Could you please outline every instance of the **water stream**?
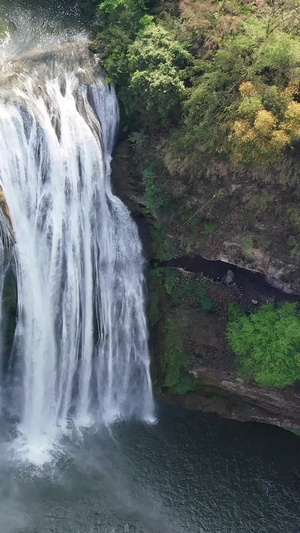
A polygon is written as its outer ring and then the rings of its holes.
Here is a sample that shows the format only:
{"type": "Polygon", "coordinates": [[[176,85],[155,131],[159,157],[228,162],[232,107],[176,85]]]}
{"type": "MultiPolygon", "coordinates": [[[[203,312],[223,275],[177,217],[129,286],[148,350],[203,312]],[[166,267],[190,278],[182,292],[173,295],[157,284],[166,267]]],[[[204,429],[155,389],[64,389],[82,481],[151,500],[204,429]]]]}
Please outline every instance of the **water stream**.
{"type": "MultiPolygon", "coordinates": [[[[3,403],[7,410],[20,419],[16,449],[33,463],[40,464],[49,459],[49,453],[61,436],[98,422],[110,424],[117,419],[135,417],[145,420],[154,420],[144,299],[143,255],[137,229],[127,209],[117,197],[112,194],[110,183],[110,161],[119,119],[117,100],[114,89],[107,84],[96,59],[88,51],[86,42],[74,41],[63,44],[59,33],[59,47],[50,40],[17,58],[2,63],[0,90],[0,182],[6,197],[15,237],[14,255],[18,292],[18,317],[8,373],[5,377],[3,403]]],[[[11,57],[11,45],[7,43],[7,60],[11,57]]]]}

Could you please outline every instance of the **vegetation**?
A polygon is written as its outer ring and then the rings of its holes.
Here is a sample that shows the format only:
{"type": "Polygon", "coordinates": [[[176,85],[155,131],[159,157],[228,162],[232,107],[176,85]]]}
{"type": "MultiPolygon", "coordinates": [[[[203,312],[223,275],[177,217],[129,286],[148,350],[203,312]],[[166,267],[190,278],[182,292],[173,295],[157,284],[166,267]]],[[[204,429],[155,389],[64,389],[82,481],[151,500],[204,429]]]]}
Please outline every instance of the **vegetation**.
{"type": "MultiPolygon", "coordinates": [[[[94,18],[97,38],[93,44],[108,73],[108,79],[116,84],[122,115],[122,134],[131,144],[131,155],[135,169],[146,187],[144,199],[147,212],[160,221],[156,226],[159,232],[172,233],[166,229],[175,213],[182,238],[176,245],[188,251],[209,248],[212,241],[224,227],[223,221],[232,212],[237,213],[239,227],[245,228],[245,234],[253,233],[248,221],[256,221],[257,211],[261,219],[276,204],[278,223],[293,239],[281,239],[281,245],[292,260],[299,256],[299,232],[286,208],[280,202],[288,186],[293,188],[292,200],[298,205],[300,197],[298,148],[300,139],[300,41],[299,26],[300,0],[178,0],[174,2],[157,0],[78,0],[77,5],[94,18]],[[229,175],[234,176],[232,169],[246,180],[254,180],[260,189],[255,198],[255,190],[236,201],[229,175]],[[290,163],[282,170],[274,166],[289,158],[290,163]],[[251,177],[245,176],[245,169],[254,169],[251,177]],[[267,209],[258,206],[263,198],[267,203],[267,209]],[[199,197],[199,204],[195,206],[192,196],[199,197]],[[255,174],[255,166],[266,170],[255,174]],[[206,225],[207,220],[214,220],[214,225],[206,225]]],[[[267,236],[257,247],[274,245],[267,236]]]]}
{"type": "Polygon", "coordinates": [[[5,19],[2,17],[1,16],[0,25],[0,44],[8,35],[13,33],[16,29],[15,25],[12,21],[5,19]]]}
{"type": "Polygon", "coordinates": [[[282,388],[293,384],[300,379],[300,316],[297,303],[286,303],[276,308],[274,304],[270,303],[265,305],[257,312],[249,314],[244,314],[235,306],[232,312],[228,330],[228,340],[233,350],[238,356],[244,372],[263,386],[282,388]]]}
{"type": "Polygon", "coordinates": [[[191,360],[191,356],[182,349],[182,330],[186,325],[184,319],[181,320],[172,318],[172,310],[181,305],[196,307],[200,306],[201,308],[209,311],[213,311],[215,307],[213,301],[209,295],[210,284],[200,277],[184,275],[175,268],[159,267],[150,271],[149,287],[150,299],[149,313],[150,327],[155,326],[161,317],[163,320],[163,343],[164,341],[162,371],[163,369],[163,384],[172,392],[176,394],[184,394],[195,389],[195,378],[187,371],[187,365],[191,360]],[[169,312],[166,315],[166,308],[169,312]]]}
{"type": "Polygon", "coordinates": [[[165,289],[170,298],[171,305],[181,305],[198,306],[207,311],[213,311],[215,308],[215,304],[209,294],[210,284],[202,278],[194,275],[182,274],[178,269],[165,267],[156,269],[156,275],[163,277],[165,289]]]}
{"type": "Polygon", "coordinates": [[[174,17],[168,3],[164,4],[147,0],[80,0],[77,5],[89,14],[95,12],[100,51],[110,79],[118,85],[120,97],[124,106],[127,125],[132,131],[141,130],[152,136],[155,131],[176,126],[181,130],[182,150],[188,150],[191,156],[190,165],[196,164],[203,154],[218,154],[240,164],[268,165],[279,159],[285,149],[300,139],[299,69],[300,65],[300,38],[298,30],[300,0],[180,0],[179,5],[180,16],[174,17]]]}
{"type": "Polygon", "coordinates": [[[95,12],[99,2],[98,0],[77,0],[76,5],[77,9],[83,12],[88,16],[91,18],[93,18],[95,14],[95,12]]]}
{"type": "Polygon", "coordinates": [[[190,359],[189,355],[181,352],[180,349],[180,336],[178,328],[181,326],[174,320],[170,319],[166,321],[164,345],[164,385],[169,388],[172,393],[179,394],[185,394],[185,393],[193,390],[195,385],[195,380],[192,374],[189,373],[186,367],[190,359]]]}
{"type": "MultiPolygon", "coordinates": [[[[80,7],[94,17],[97,34],[96,48],[108,73],[108,79],[116,84],[122,112],[122,134],[131,143],[130,159],[145,186],[144,212],[153,223],[151,234],[153,257],[159,260],[169,260],[182,250],[186,253],[210,249],[210,243],[233,242],[234,248],[226,250],[235,263],[235,253],[251,257],[256,248],[267,258],[272,256],[272,246],[278,255],[283,252],[286,265],[300,258],[300,226],[298,208],[300,197],[299,173],[300,117],[300,0],[179,0],[174,2],[157,0],[77,0],[80,7]]],[[[239,357],[244,372],[264,386],[285,387],[299,379],[298,340],[299,320],[297,307],[288,303],[278,308],[269,303],[256,313],[231,318],[228,333],[229,342],[239,357]]],[[[157,270],[172,305],[198,305],[211,312],[215,308],[205,280],[192,281],[174,269],[157,270]]],[[[173,389],[180,380],[187,360],[177,345],[175,328],[169,324],[166,343],[166,385],[173,389]]]]}

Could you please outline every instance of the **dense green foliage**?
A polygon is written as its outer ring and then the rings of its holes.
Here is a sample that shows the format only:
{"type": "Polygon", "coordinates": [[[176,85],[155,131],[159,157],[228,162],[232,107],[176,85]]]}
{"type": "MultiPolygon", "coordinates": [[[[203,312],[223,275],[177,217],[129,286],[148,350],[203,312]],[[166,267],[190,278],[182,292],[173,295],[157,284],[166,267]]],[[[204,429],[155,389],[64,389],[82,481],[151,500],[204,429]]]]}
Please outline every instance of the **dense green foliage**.
{"type": "Polygon", "coordinates": [[[171,115],[173,109],[180,105],[184,98],[186,93],[184,81],[184,70],[190,61],[190,56],[181,43],[176,40],[175,33],[160,25],[151,23],[138,33],[136,40],[130,45],[128,52],[128,73],[130,77],[127,107],[132,116],[139,115],[145,129],[153,131],[157,128],[168,126],[171,115]]]}
{"type": "Polygon", "coordinates": [[[300,316],[297,304],[291,303],[286,303],[278,307],[270,303],[263,306],[259,311],[249,314],[243,314],[235,307],[228,329],[228,340],[233,350],[238,356],[243,369],[249,377],[254,378],[260,385],[280,388],[292,385],[300,378],[300,316]]]}
{"type": "Polygon", "coordinates": [[[96,8],[98,4],[98,0],[77,0],[76,2],[76,6],[78,10],[82,11],[88,16],[92,18],[93,16],[94,18],[96,8]]]}
{"type": "MultiPolygon", "coordinates": [[[[300,138],[299,126],[300,106],[297,100],[299,91],[300,43],[297,24],[299,3],[280,0],[253,2],[226,1],[222,2],[202,2],[196,0],[191,2],[183,1],[183,15],[186,19],[186,24],[192,24],[194,33],[199,29],[205,46],[211,46],[213,40],[215,49],[210,51],[208,59],[201,61],[202,75],[195,78],[193,87],[186,103],[186,117],[184,123],[186,129],[184,145],[190,152],[195,165],[203,153],[222,154],[239,163],[252,163],[258,166],[265,166],[279,159],[284,149],[300,138]],[[216,24],[211,23],[215,15],[216,24]]],[[[207,59],[207,48],[197,53],[207,59]]]]}
{"type": "Polygon", "coordinates": [[[174,16],[174,9],[169,4],[145,0],[79,0],[78,5],[88,13],[95,12],[100,51],[110,79],[118,85],[120,98],[124,105],[127,127],[132,131],[143,131],[151,136],[157,131],[176,126],[180,133],[174,136],[176,151],[189,152],[188,165],[192,173],[205,155],[224,157],[241,164],[246,163],[265,166],[279,159],[285,149],[300,139],[300,109],[299,98],[300,38],[298,29],[300,0],[182,0],[178,2],[179,10],[178,16],[174,16]]]}
{"type": "MultiPolygon", "coordinates": [[[[133,174],[145,184],[144,199],[145,213],[155,224],[152,242],[156,257],[170,258],[169,247],[177,254],[194,253],[208,254],[212,247],[231,240],[239,245],[245,235],[235,235],[243,232],[253,239],[253,249],[258,248],[269,256],[278,253],[292,263],[300,257],[300,243],[298,217],[300,194],[299,174],[300,170],[300,41],[299,26],[300,0],[179,0],[175,1],[149,0],[78,0],[79,4],[93,12],[97,37],[93,44],[117,89],[122,113],[122,135],[129,140],[133,174]],[[170,247],[165,241],[175,234],[170,247]],[[263,225],[268,230],[263,233],[258,231],[263,225]],[[285,234],[281,239],[275,227],[285,234]]],[[[233,248],[228,251],[234,263],[239,251],[233,248]]],[[[243,255],[250,255],[248,248],[242,247],[243,255]]]]}

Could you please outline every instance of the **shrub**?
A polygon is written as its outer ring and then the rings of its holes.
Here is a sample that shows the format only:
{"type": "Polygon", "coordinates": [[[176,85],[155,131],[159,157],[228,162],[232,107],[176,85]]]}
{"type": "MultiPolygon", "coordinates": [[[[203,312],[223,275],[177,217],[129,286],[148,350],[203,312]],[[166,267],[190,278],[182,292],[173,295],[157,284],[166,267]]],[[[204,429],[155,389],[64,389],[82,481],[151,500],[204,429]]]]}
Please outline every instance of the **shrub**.
{"type": "Polygon", "coordinates": [[[126,92],[129,83],[128,62],[127,54],[129,46],[134,40],[138,31],[144,27],[145,23],[145,17],[147,10],[147,0],[103,0],[98,7],[97,21],[98,37],[100,41],[101,45],[102,60],[111,80],[115,83],[119,84],[122,89],[121,94],[122,99],[122,91],[126,92]]]}
{"type": "Polygon", "coordinates": [[[243,82],[240,87],[240,101],[235,114],[236,118],[232,124],[232,132],[228,135],[230,156],[235,161],[243,163],[251,163],[263,166],[276,161],[281,157],[284,149],[300,138],[300,104],[293,99],[297,94],[298,90],[293,83],[282,89],[275,86],[268,86],[261,83],[257,86],[251,82],[243,82]]]}
{"type": "Polygon", "coordinates": [[[143,125],[145,129],[167,126],[173,109],[180,106],[185,96],[186,90],[182,73],[191,60],[190,55],[182,44],[177,41],[174,33],[161,25],[152,23],[139,32],[138,36],[130,46],[128,52],[128,68],[130,76],[129,88],[130,92],[130,100],[126,103],[131,113],[139,113],[143,118],[143,125]]]}
{"type": "Polygon", "coordinates": [[[95,14],[96,9],[98,4],[99,4],[99,0],[77,0],[76,3],[76,8],[81,11],[85,13],[88,17],[92,18],[95,14]]]}
{"type": "Polygon", "coordinates": [[[155,165],[152,163],[143,170],[142,175],[143,180],[146,186],[144,197],[146,206],[151,212],[156,211],[163,207],[166,207],[169,203],[169,201],[165,194],[165,183],[158,179],[156,175],[155,169],[155,165]]]}
{"type": "Polygon", "coordinates": [[[228,35],[215,54],[214,60],[206,62],[204,66],[205,71],[192,88],[185,106],[185,118],[184,147],[191,152],[191,164],[197,168],[203,154],[218,153],[238,163],[248,163],[263,166],[273,163],[281,157],[284,149],[300,138],[300,114],[299,93],[300,39],[296,34],[287,33],[274,25],[271,34],[268,29],[268,19],[250,16],[243,22],[243,31],[228,35]]]}
{"type": "Polygon", "coordinates": [[[166,292],[169,294],[171,303],[176,306],[181,305],[199,306],[206,311],[214,311],[215,307],[215,303],[209,294],[210,285],[209,282],[196,275],[183,275],[177,268],[169,268],[165,267],[163,272],[164,276],[164,284],[166,292]]]}
{"type": "Polygon", "coordinates": [[[241,316],[232,314],[228,329],[228,339],[231,347],[238,356],[243,369],[249,377],[253,378],[259,383],[264,386],[283,388],[294,384],[300,377],[300,317],[297,303],[285,303],[276,308],[274,304],[270,303],[265,305],[257,312],[241,316]]]}

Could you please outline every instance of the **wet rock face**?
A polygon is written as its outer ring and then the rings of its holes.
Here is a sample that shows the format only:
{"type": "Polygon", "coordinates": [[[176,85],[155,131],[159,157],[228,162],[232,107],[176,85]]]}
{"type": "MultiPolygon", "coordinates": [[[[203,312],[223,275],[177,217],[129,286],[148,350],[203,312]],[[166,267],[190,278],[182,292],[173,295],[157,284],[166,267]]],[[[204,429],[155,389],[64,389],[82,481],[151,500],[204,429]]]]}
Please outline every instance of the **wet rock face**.
{"type": "Polygon", "coordinates": [[[143,213],[150,227],[158,227],[167,235],[169,243],[173,249],[171,257],[200,255],[208,260],[225,262],[266,276],[278,283],[288,291],[300,291],[300,255],[298,209],[299,199],[293,188],[296,178],[299,174],[300,162],[288,159],[276,169],[266,171],[233,169],[230,165],[211,163],[196,180],[187,175],[183,176],[177,175],[176,168],[168,169],[164,157],[164,144],[140,149],[126,140],[122,140],[115,151],[112,176],[116,192],[134,213],[143,213]],[[146,162],[153,160],[157,169],[155,185],[159,208],[147,204],[147,183],[143,176],[143,172],[146,162]],[[272,172],[278,174],[279,183],[275,183],[272,172]],[[288,174],[291,179],[286,183],[282,178],[288,174]],[[293,164],[293,173],[287,169],[293,164]]]}
{"type": "Polygon", "coordinates": [[[147,255],[156,264],[201,273],[212,281],[211,292],[217,303],[217,312],[212,312],[190,305],[186,302],[170,303],[165,291],[158,287],[150,291],[150,303],[156,301],[158,321],[152,329],[151,342],[160,397],[169,402],[189,408],[215,412],[225,417],[243,421],[252,420],[296,429],[300,428],[300,392],[296,386],[284,390],[266,389],[253,382],[248,382],[240,378],[237,359],[228,346],[226,336],[227,325],[226,306],[235,299],[250,308],[257,308],[272,299],[276,302],[299,301],[300,285],[300,246],[298,242],[298,211],[299,199],[294,190],[299,174],[299,162],[295,154],[274,169],[263,171],[249,169],[242,171],[231,166],[212,163],[198,179],[182,178],[175,168],[170,169],[164,160],[164,151],[158,143],[158,151],[149,146],[149,153],[138,154],[141,160],[154,157],[159,169],[159,179],[163,176],[169,210],[151,210],[147,204],[142,169],[135,164],[133,149],[129,142],[122,140],[115,153],[112,176],[116,192],[128,206],[135,217],[143,217],[149,230],[159,228],[157,241],[147,255]],[[166,354],[174,349],[178,356],[189,354],[186,367],[195,380],[195,389],[181,395],[175,394],[166,386],[167,372],[166,354]],[[170,349],[167,345],[172,336],[168,330],[170,322],[177,337],[170,349]],[[168,246],[168,258],[162,255],[167,242],[168,246]],[[278,179],[275,184],[274,171],[278,179]]]}
{"type": "Polygon", "coordinates": [[[4,280],[4,285],[2,295],[1,323],[2,331],[1,343],[0,347],[2,352],[1,362],[2,366],[1,371],[6,372],[9,364],[9,360],[15,332],[17,315],[17,287],[16,278],[12,268],[8,267],[6,270],[6,274],[4,280]]]}

